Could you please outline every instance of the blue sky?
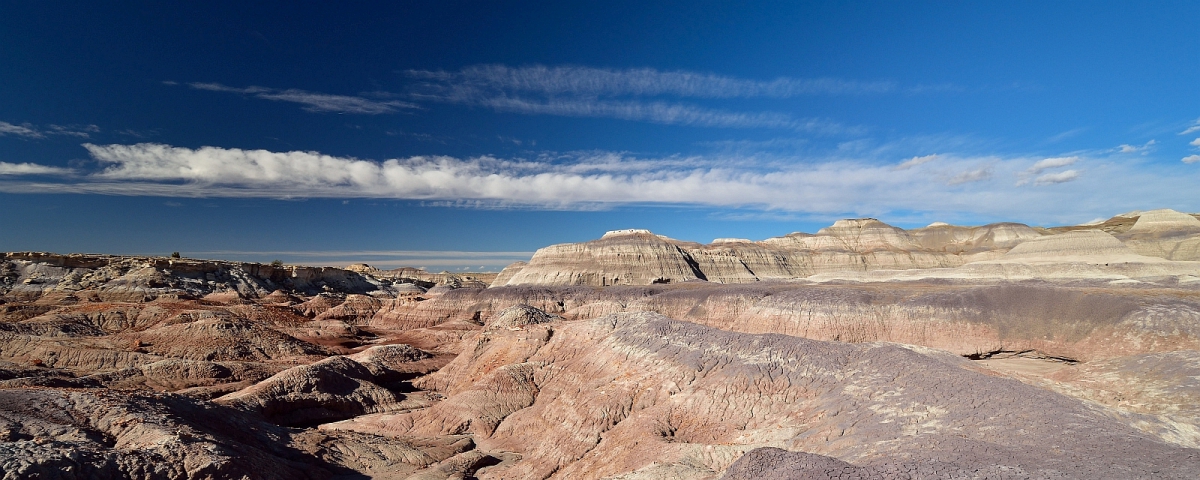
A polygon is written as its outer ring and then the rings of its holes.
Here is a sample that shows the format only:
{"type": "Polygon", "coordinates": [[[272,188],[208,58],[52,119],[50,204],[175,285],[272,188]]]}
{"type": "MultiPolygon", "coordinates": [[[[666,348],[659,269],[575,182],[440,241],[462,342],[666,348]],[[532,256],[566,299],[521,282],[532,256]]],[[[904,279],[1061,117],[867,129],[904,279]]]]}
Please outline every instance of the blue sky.
{"type": "Polygon", "coordinates": [[[60,2],[7,2],[0,6],[0,189],[0,250],[157,254],[179,251],[187,256],[336,265],[354,261],[444,269],[494,270],[547,244],[592,239],[613,228],[647,228],[677,238],[705,242],[718,237],[766,238],[796,231],[812,232],[839,218],[872,216],[905,228],[941,221],[963,224],[1015,221],[1038,225],[1074,224],[1137,209],[1200,210],[1200,38],[1196,34],[1197,2],[781,2],[777,3],[479,2],[245,5],[233,2],[183,6],[131,2],[116,6],[60,2]]]}

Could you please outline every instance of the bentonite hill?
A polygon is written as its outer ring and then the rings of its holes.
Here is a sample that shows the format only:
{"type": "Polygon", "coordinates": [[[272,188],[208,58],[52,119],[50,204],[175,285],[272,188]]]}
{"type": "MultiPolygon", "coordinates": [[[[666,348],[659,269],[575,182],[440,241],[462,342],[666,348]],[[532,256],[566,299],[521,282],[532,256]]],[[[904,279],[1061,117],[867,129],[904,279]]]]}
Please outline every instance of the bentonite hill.
{"type": "Polygon", "coordinates": [[[1061,479],[1197,478],[1200,474],[1200,221],[1195,214],[1158,210],[1125,214],[1090,225],[1040,228],[1014,223],[967,227],[939,224],[907,231],[873,219],[842,220],[813,234],[794,233],[761,241],[724,238],[707,245],[675,240],[641,230],[613,231],[591,242],[549,246],[498,274],[432,275],[410,269],[383,271],[360,265],[340,269],[165,258],[19,252],[0,255],[0,471],[2,478],[275,479],[309,478],[654,479],[880,478],[1061,479]]]}

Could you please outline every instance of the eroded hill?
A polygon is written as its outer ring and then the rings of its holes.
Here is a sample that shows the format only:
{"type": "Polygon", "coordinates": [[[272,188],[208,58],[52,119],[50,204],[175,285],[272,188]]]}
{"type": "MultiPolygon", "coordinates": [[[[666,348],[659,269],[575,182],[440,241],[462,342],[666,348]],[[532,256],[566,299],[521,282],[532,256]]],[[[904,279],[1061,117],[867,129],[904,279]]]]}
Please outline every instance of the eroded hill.
{"type": "Polygon", "coordinates": [[[872,220],[843,221],[815,235],[796,234],[763,242],[729,239],[709,245],[689,244],[634,231],[579,245],[550,247],[493,280],[510,286],[483,288],[479,278],[419,277],[358,266],[348,270],[157,258],[19,253],[0,257],[0,473],[10,478],[1195,478],[1200,460],[1200,272],[1188,251],[1200,220],[1176,212],[1159,211],[1115,218],[1097,228],[1035,229],[1011,223],[972,228],[936,225],[907,232],[872,220]]]}

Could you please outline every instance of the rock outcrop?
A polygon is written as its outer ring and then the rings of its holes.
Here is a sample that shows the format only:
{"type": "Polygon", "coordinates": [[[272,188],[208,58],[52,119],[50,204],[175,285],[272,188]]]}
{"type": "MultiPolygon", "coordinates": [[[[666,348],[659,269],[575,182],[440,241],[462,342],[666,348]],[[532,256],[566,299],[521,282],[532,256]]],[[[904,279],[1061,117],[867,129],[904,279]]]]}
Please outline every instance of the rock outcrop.
{"type": "Polygon", "coordinates": [[[1200,261],[1200,220],[1191,215],[1165,209],[1141,213],[1132,227],[1118,237],[1131,249],[1138,254],[1163,258],[1179,261],[1200,261]]]}
{"type": "Polygon", "coordinates": [[[599,240],[574,244],[555,245],[539,250],[528,263],[518,262],[506,268],[491,285],[497,286],[529,284],[610,286],[703,281],[722,283],[746,283],[764,280],[801,278],[820,273],[890,269],[918,269],[955,267],[970,261],[996,258],[1022,241],[1042,236],[1031,228],[1020,224],[1006,223],[975,227],[933,226],[911,232],[869,218],[839,221],[813,235],[800,233],[754,242],[744,239],[719,239],[708,245],[680,241],[653,234],[647,230],[624,230],[608,232],[599,240]]]}
{"type": "Polygon", "coordinates": [[[1043,236],[1034,229],[1020,223],[999,223],[976,227],[964,227],[940,223],[907,232],[924,248],[935,251],[943,251],[949,253],[970,255],[968,261],[1000,255],[1024,241],[1043,236]]]}
{"type": "Polygon", "coordinates": [[[249,263],[171,258],[42,253],[38,252],[0,253],[0,263],[4,263],[4,278],[0,280],[0,293],[17,298],[31,298],[54,292],[72,292],[88,290],[101,299],[109,301],[140,301],[166,295],[183,295],[197,298],[220,292],[234,293],[236,298],[255,298],[268,295],[280,288],[310,294],[331,290],[353,293],[386,292],[387,287],[378,281],[355,272],[335,268],[268,265],[249,263]]]}
{"type": "Polygon", "coordinates": [[[521,261],[518,261],[506,266],[496,277],[490,285],[491,286],[503,286],[508,284],[514,276],[518,274],[529,263],[521,261]]]}
{"type": "Polygon", "coordinates": [[[280,425],[304,425],[338,420],[394,408],[402,398],[395,393],[372,382],[374,376],[368,368],[345,357],[331,357],[311,364],[294,367],[279,373],[246,389],[214,399],[216,403],[257,413],[280,425]]]}
{"type": "Polygon", "coordinates": [[[1078,230],[1061,234],[1031,239],[1016,246],[1000,258],[1005,262],[1064,262],[1077,261],[1093,263],[1114,263],[1131,261],[1150,262],[1162,262],[1161,258],[1151,258],[1137,255],[1114,236],[1099,230],[1078,230]]]}
{"type": "Polygon", "coordinates": [[[661,237],[644,230],[608,232],[602,239],[582,243],[555,245],[539,249],[525,266],[511,276],[508,285],[530,284],[553,285],[643,285],[655,283],[674,283],[706,279],[683,249],[700,246],[661,237]]]}

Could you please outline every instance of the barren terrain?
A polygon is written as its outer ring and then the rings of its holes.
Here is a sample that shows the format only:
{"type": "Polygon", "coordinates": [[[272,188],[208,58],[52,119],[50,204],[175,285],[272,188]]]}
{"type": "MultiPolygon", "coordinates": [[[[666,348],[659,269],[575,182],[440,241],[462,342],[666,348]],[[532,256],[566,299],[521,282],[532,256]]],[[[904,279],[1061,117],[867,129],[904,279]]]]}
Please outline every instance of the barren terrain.
{"type": "Polygon", "coordinates": [[[1200,219],[1166,210],[1125,214],[1099,224],[1045,229],[1016,224],[958,227],[943,224],[907,231],[870,219],[844,220],[813,235],[798,233],[758,242],[728,238],[705,246],[638,231],[618,231],[592,242],[551,246],[497,275],[453,275],[353,266],[343,269],[145,257],[11,253],[0,255],[0,475],[4,478],[977,478],[1197,478],[1200,457],[1200,219]]]}

